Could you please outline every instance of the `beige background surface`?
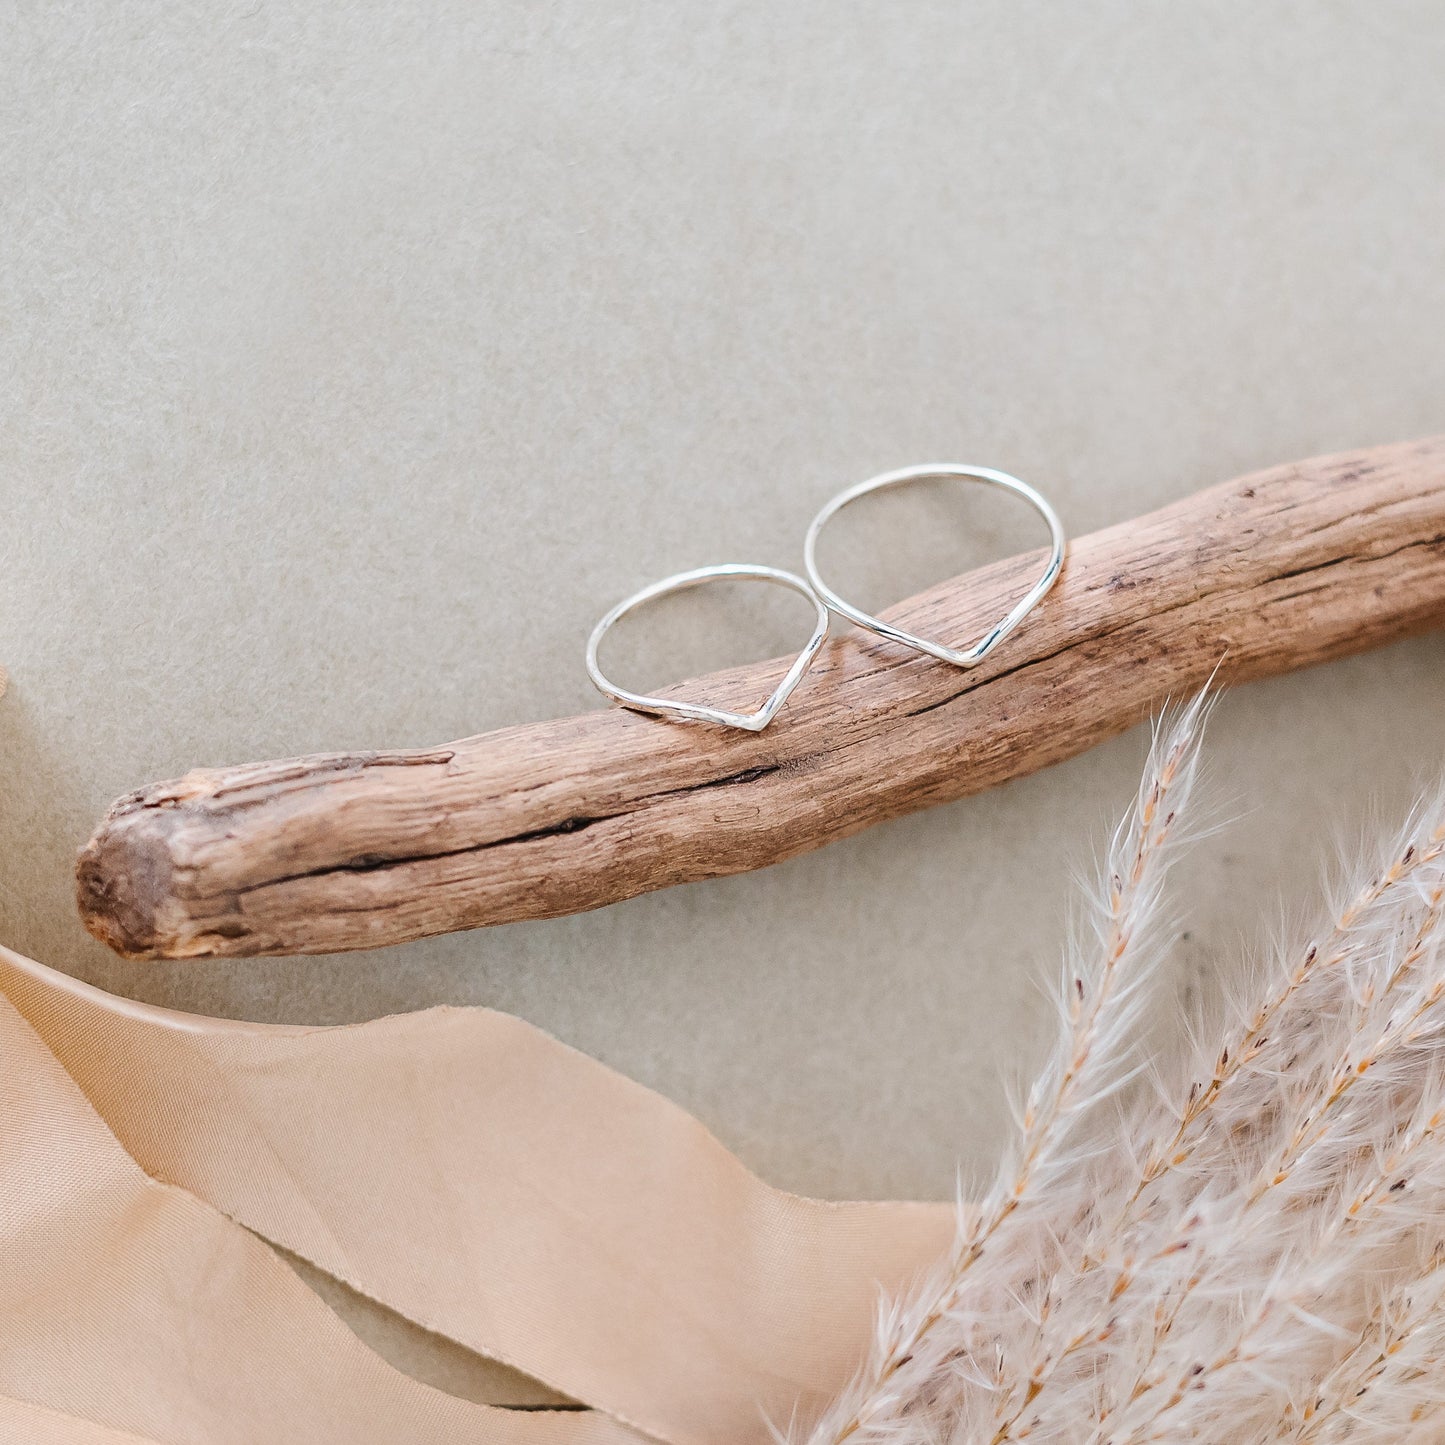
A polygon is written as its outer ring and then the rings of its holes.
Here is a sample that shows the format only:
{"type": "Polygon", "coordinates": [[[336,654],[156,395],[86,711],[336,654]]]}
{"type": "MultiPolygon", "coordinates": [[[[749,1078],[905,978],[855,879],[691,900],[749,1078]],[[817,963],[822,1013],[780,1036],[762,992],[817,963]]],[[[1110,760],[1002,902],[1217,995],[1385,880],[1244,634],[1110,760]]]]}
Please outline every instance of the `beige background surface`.
{"type": "MultiPolygon", "coordinates": [[[[579,662],[590,620],[619,595],[669,570],[730,558],[795,565],[806,520],[834,488],[883,468],[940,456],[1003,466],[1041,484],[1080,533],[1258,465],[1445,429],[1445,18],[1435,4],[426,4],[244,3],[7,6],[0,45],[0,652],[13,684],[0,706],[0,938],[103,985],[152,1001],[252,1018],[334,1022],[446,1001],[488,1003],[522,1015],[691,1107],[772,1182],[821,1194],[944,1193],[991,1154],[1007,1124],[1004,1087],[1039,1055],[1075,880],[1131,791],[1144,740],[1133,734],[1065,767],[756,875],[645,897],[598,914],[331,959],[127,966],[87,939],[71,907],[71,856],[113,795],[190,767],[329,748],[422,744],[595,704],[579,662]]],[[[1203,845],[1187,876],[1193,907],[1167,983],[1182,999],[1242,978],[1241,949],[1269,940],[1375,808],[1388,818],[1445,762],[1445,639],[1440,636],[1231,696],[1213,728],[1215,796],[1237,825],[1203,845]]],[[[886,594],[964,559],[965,508],[918,540],[903,512],[873,519],[868,586],[886,594]]],[[[760,653],[796,614],[712,608],[666,641],[760,653]]]]}

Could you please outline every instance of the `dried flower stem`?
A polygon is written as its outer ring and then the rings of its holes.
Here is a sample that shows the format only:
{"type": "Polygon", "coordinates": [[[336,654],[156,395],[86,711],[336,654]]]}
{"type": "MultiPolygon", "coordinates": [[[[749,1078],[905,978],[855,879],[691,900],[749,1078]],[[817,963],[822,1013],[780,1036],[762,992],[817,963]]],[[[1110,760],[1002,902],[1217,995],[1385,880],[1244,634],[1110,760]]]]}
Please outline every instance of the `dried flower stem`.
{"type": "Polygon", "coordinates": [[[917,1361],[925,1341],[956,1306],[970,1273],[992,1240],[1035,1192],[1073,1123],[1123,1081],[1126,1027],[1136,1014],[1128,998],[1142,983],[1142,969],[1131,976],[1124,966],[1157,906],[1177,818],[1193,785],[1207,704],[1203,694],[1173,719],[1156,741],[1135,808],[1115,837],[1106,887],[1100,950],[1093,967],[1074,970],[1066,1003],[1066,1030],[1056,1069],[1046,1073],[1031,1092],[1024,1114],[1022,1146],[1011,1169],[1001,1176],[982,1212],[960,1233],[945,1269],[909,1311],[899,1312],[886,1321],[873,1363],[853,1388],[854,1403],[839,1418],[822,1420],[811,1437],[814,1444],[848,1442],[898,1402],[897,1378],[902,1368],[917,1361]]]}

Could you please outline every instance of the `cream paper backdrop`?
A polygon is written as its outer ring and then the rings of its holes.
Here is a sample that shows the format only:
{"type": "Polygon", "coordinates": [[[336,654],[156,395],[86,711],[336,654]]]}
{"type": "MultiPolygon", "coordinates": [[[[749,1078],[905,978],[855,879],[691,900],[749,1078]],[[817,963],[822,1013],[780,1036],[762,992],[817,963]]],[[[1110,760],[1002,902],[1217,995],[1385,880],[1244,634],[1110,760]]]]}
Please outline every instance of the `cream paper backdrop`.
{"type": "MultiPolygon", "coordinates": [[[[0,24],[0,656],[13,678],[0,710],[0,940],[110,990],[173,1007],[267,1021],[329,1024],[443,1003],[483,1003],[521,1016],[686,1106],[771,1184],[819,1195],[947,1197],[958,1167],[982,1169],[1007,1126],[1004,1088],[1038,1057],[1075,877],[1130,794],[1143,744],[1138,734],[999,792],[905,820],[764,873],[644,897],[597,914],[330,959],[126,965],[86,938],[71,906],[71,857],[113,795],[190,768],[321,749],[419,744],[598,705],[579,664],[584,632],[605,604],[666,571],[730,558],[796,566],[805,522],[833,489],[883,468],[941,456],[1004,466],[1043,486],[1078,533],[1276,460],[1445,430],[1445,18],[1434,3],[910,4],[93,3],[8,7],[0,24]]],[[[1376,806],[1389,817],[1445,759],[1445,639],[1437,637],[1233,695],[1212,727],[1216,797],[1238,824],[1206,845],[1187,878],[1194,905],[1175,960],[1180,998],[1218,987],[1243,937],[1267,936],[1376,806]]],[[[959,564],[898,516],[878,525],[869,585],[894,592],[959,564]]],[[[722,625],[737,652],[775,645],[763,629],[722,625]]]]}

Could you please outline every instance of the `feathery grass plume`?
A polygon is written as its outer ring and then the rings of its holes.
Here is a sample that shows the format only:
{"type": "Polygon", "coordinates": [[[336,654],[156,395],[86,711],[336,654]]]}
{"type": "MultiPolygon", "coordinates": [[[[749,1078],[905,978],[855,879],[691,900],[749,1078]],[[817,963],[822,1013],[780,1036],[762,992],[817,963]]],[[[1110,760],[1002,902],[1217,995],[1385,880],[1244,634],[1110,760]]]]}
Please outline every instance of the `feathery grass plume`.
{"type": "Polygon", "coordinates": [[[1209,1426],[1241,1430],[1245,1409],[1229,1387],[1243,1370],[1253,1378],[1248,1400],[1262,1430],[1290,1415],[1360,1319],[1362,1279],[1377,1290],[1391,1276],[1388,1257],[1441,1201],[1441,1004],[1445,994],[1440,922],[1445,890],[1445,826],[1437,815],[1402,842],[1381,880],[1364,890],[1370,905],[1325,932],[1326,949],[1315,946],[1255,1016],[1270,1019],[1270,1034],[1253,1027],[1224,1045],[1243,1064],[1216,1066],[1203,1077],[1225,1077],[1193,1127],[1193,1147],[1177,1150],[1158,1188],[1140,1198],[1153,1209],[1133,1210],[1124,1231],[1159,1249],[1178,1243],[1154,1270],[1149,1285],[1167,1305],[1168,1332],[1161,1331],[1116,1394],[1128,1401],[1112,1428],[1112,1438],[1207,1438],[1209,1426]],[[1188,1218],[1208,1220],[1209,1228],[1186,1233],[1188,1218]]]}
{"type": "Polygon", "coordinates": [[[946,1445],[1018,1441],[1134,1445],[1158,1441],[1305,1442],[1445,1440],[1445,795],[1415,813],[1379,866],[1332,911],[1309,944],[1296,952],[1179,1068],[1155,1068],[1154,1094],[1125,1100],[1118,1089],[1139,1067],[1133,1039],[1160,924],[1162,884],[1196,768],[1201,703],[1194,704],[1156,742],[1139,799],[1111,849],[1095,951],[1067,980],[1064,1031],[1030,1096],[1015,1153],[925,1290],[883,1316],[873,1358],[808,1439],[946,1445]]]}
{"type": "Polygon", "coordinates": [[[912,1297],[881,1312],[873,1356],[850,1388],[809,1434],[811,1445],[896,1439],[902,1418],[923,1430],[947,1415],[952,1377],[961,1376],[986,1393],[1004,1388],[999,1357],[990,1344],[998,1318],[1030,1307],[1020,1292],[1032,1289],[1036,1258],[1062,1248],[1057,1231],[1064,1212],[1086,1217],[1089,1173],[1084,1135],[1134,1072],[1136,1025],[1155,952],[1164,879],[1179,839],[1182,814],[1194,783],[1207,702],[1204,694],[1160,724],[1134,807],[1114,835],[1101,885],[1092,944],[1076,949],[1066,978],[1059,1043],[1028,1096],[1021,1121],[1021,1139],[979,1208],[962,1215],[952,1252],[912,1297]],[[965,1291],[975,1300],[966,1312],[959,1309],[965,1291]]]}
{"type": "Polygon", "coordinates": [[[1377,1303],[1350,1348],[1322,1381],[1318,1394],[1287,1439],[1302,1445],[1336,1445],[1340,1442],[1379,1442],[1438,1441],[1442,1434],[1439,1402],[1441,1361],[1445,1358],[1445,1246],[1437,1245],[1411,1278],[1377,1303]]]}
{"type": "MultiPolygon", "coordinates": [[[[1361,1310],[1361,1270],[1375,1270],[1420,1205],[1439,1211],[1427,1157],[1438,1142],[1436,1070],[1418,1051],[1430,1040],[1441,975],[1438,939],[1445,832],[1438,815],[1402,843],[1392,864],[1361,895],[1368,907],[1347,910],[1312,948],[1212,1059],[1201,1058],[1177,1112],[1130,1123],[1135,1137],[1152,1138],[1137,1177],[1105,1191],[1090,1250],[1051,1282],[1063,1302],[1053,1338],[1066,1341],[1032,1410],[1000,1439],[1275,1439],[1361,1310]],[[1077,1434],[1080,1400],[1066,1388],[1066,1361],[1090,1380],[1093,1436],[1077,1434]],[[1406,1193],[1399,1173],[1369,1189],[1364,1180],[1409,1162],[1417,1168],[1406,1193]],[[1408,1149],[1412,1119],[1430,1121],[1408,1149]]],[[[1124,1149],[1115,1154],[1122,1175],[1136,1173],[1124,1149]]]]}

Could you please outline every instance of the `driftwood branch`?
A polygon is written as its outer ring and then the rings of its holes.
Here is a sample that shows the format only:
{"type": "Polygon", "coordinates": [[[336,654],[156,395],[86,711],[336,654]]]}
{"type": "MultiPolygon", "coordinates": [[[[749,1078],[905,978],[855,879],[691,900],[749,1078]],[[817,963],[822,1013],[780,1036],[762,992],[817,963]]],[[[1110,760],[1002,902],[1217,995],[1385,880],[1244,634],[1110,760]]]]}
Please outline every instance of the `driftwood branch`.
{"type": "MultiPolygon", "coordinates": [[[[118,800],[78,859],[79,904],[89,930],[133,958],[331,952],[379,946],[470,927],[584,911],[662,887],[763,867],[916,809],[964,796],[1070,757],[1132,725],[1167,697],[1197,689],[1222,660],[1221,681],[1229,684],[1308,666],[1445,624],[1445,437],[1287,465],[1211,489],[1139,519],[1074,541],[1060,585],[988,663],[965,673],[843,627],[777,721],[761,735],[656,720],[614,710],[494,732],[434,750],[331,755],[194,773],[118,800]]],[[[1028,584],[1040,561],[1028,554],[946,582],[892,610],[890,616],[921,634],[974,637],[1028,584]]],[[[753,705],[786,665],[776,661],[710,675],[677,691],[728,708],[753,705]]]]}

